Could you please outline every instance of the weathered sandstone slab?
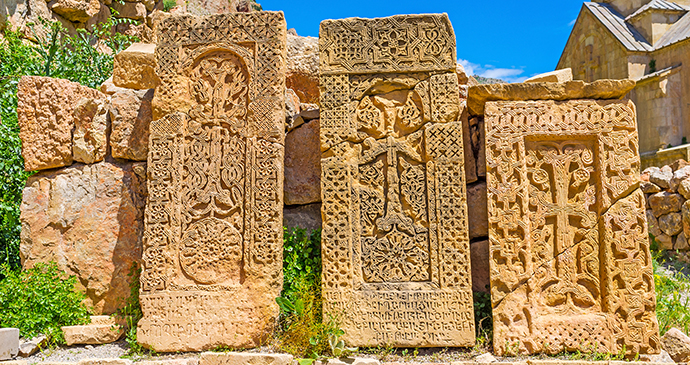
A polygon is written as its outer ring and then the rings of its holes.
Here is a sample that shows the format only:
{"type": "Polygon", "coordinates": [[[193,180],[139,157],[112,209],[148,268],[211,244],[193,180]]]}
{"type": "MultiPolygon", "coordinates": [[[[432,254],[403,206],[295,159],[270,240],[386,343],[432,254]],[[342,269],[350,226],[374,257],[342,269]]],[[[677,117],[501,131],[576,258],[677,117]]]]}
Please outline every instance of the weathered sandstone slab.
{"type": "Polygon", "coordinates": [[[290,365],[293,361],[293,356],[286,354],[249,353],[234,352],[218,353],[206,352],[201,354],[199,365],[290,365]]]}
{"type": "Polygon", "coordinates": [[[288,34],[287,37],[287,52],[288,56],[287,60],[286,83],[287,87],[295,91],[297,95],[303,103],[317,103],[319,100],[319,57],[318,38],[310,37],[304,37],[288,34]]]}
{"type": "Polygon", "coordinates": [[[94,307],[94,313],[113,313],[130,295],[130,269],[141,257],[141,240],[144,198],[143,179],[135,173],[136,166],[103,161],[92,165],[76,164],[64,169],[41,172],[29,178],[23,193],[21,208],[21,220],[22,226],[20,251],[23,267],[30,267],[39,262],[56,261],[60,269],[78,277],[78,288],[87,294],[87,305],[94,307]]]}
{"type": "Polygon", "coordinates": [[[104,95],[98,91],[67,80],[33,76],[23,76],[20,81],[18,87],[18,104],[17,111],[22,143],[22,153],[27,171],[48,169],[70,165],[73,161],[73,152],[72,133],[75,127],[75,107],[82,98],[93,99],[105,99],[104,95]]]}
{"type": "Polygon", "coordinates": [[[86,325],[66,326],[60,327],[64,333],[65,341],[68,346],[83,344],[105,344],[114,342],[121,338],[124,333],[123,327],[117,323],[115,319],[108,316],[91,316],[91,323],[86,325]]]}
{"type": "Polygon", "coordinates": [[[160,83],[160,79],[156,72],[155,44],[135,43],[131,46],[115,55],[114,60],[112,81],[115,86],[124,88],[137,89],[149,89],[157,87],[160,83]]]}
{"type": "Polygon", "coordinates": [[[72,140],[74,161],[90,164],[104,160],[107,145],[106,136],[108,126],[107,119],[106,99],[98,99],[84,98],[79,100],[74,110],[74,119],[75,127],[72,140]]]}
{"type": "Polygon", "coordinates": [[[321,201],[321,157],[319,137],[319,120],[314,120],[299,127],[290,132],[286,137],[285,142],[285,168],[284,201],[284,205],[302,205],[314,203],[321,201]]]}
{"type": "Polygon", "coordinates": [[[573,79],[572,69],[567,68],[565,69],[555,70],[555,71],[544,73],[531,77],[524,81],[524,83],[549,82],[563,83],[564,82],[572,81],[573,79]]]}
{"type": "Polygon", "coordinates": [[[541,82],[537,83],[491,84],[482,84],[469,87],[468,106],[470,115],[475,116],[484,115],[485,103],[492,101],[515,101],[538,100],[554,100],[558,101],[580,99],[620,99],[635,87],[635,81],[626,79],[622,80],[614,80],[604,79],[589,83],[579,80],[562,83],[541,82]]]}
{"type": "Polygon", "coordinates": [[[648,238],[644,195],[639,189],[640,158],[638,153],[635,108],[633,102],[581,100],[564,102],[547,101],[509,102],[489,102],[486,108],[487,181],[488,185],[491,281],[494,327],[494,347],[499,355],[509,352],[529,353],[585,350],[618,353],[624,345],[628,354],[655,354],[661,350],[656,316],[653,270],[648,238]]]}
{"type": "Polygon", "coordinates": [[[455,37],[447,15],[398,16],[376,19],[327,20],[321,23],[319,43],[321,79],[320,127],[322,158],[322,235],[324,312],[341,314],[345,342],[353,346],[389,345],[398,347],[473,346],[475,340],[467,214],[460,93],[456,68],[455,37]],[[396,46],[391,49],[389,40],[394,38],[396,46]]]}
{"type": "Polygon", "coordinates": [[[690,361],[690,338],[677,328],[671,328],[662,338],[663,347],[669,354],[674,361],[678,363],[686,363],[690,361]]]}
{"type": "Polygon", "coordinates": [[[98,0],[53,0],[48,3],[48,7],[54,12],[62,16],[71,22],[84,23],[99,12],[101,6],[98,0]]]}
{"type": "Polygon", "coordinates": [[[140,299],[143,315],[138,325],[137,338],[140,343],[159,352],[208,350],[221,346],[237,348],[258,346],[271,331],[279,311],[275,299],[282,290],[283,188],[286,26],[282,12],[255,12],[216,15],[207,17],[172,16],[165,19],[157,26],[156,71],[162,81],[153,98],[165,115],[150,124],[148,164],[148,199],[146,209],[140,299]]]}
{"type": "Polygon", "coordinates": [[[110,111],[111,127],[110,144],[112,156],[118,158],[139,161],[146,161],[148,152],[149,128],[152,117],[151,102],[155,91],[152,89],[141,95],[143,93],[130,90],[118,91],[112,95],[110,111]]]}
{"type": "Polygon", "coordinates": [[[16,356],[17,356],[19,349],[19,329],[15,328],[0,328],[0,361],[5,360],[10,360],[16,356]]]}

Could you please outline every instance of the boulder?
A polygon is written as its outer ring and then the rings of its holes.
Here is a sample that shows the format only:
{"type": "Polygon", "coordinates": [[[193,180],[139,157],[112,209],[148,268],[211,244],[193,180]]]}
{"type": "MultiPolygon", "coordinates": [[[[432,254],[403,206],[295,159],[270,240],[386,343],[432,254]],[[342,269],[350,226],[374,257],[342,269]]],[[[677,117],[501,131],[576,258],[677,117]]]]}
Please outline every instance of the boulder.
{"type": "Polygon", "coordinates": [[[646,215],[649,228],[649,233],[653,235],[655,237],[660,236],[662,233],[661,229],[659,228],[659,224],[657,219],[654,215],[652,211],[652,210],[647,209],[649,210],[646,210],[646,215]]]}
{"type": "Polygon", "coordinates": [[[470,245],[471,258],[472,288],[473,292],[481,292],[490,293],[490,265],[489,242],[488,240],[482,240],[484,241],[474,242],[470,245]]]}
{"type": "Polygon", "coordinates": [[[314,204],[291,206],[284,206],[283,213],[283,226],[289,229],[296,228],[300,228],[308,230],[322,229],[321,203],[314,203],[314,204]]]}
{"type": "Polygon", "coordinates": [[[690,237],[690,199],[682,204],[681,214],[682,214],[683,229],[686,237],[690,237]]]}
{"type": "Polygon", "coordinates": [[[678,250],[683,251],[688,250],[689,247],[690,249],[690,244],[689,246],[688,241],[684,232],[681,232],[676,238],[674,245],[674,250],[678,250]]]}
{"type": "Polygon", "coordinates": [[[319,103],[319,66],[318,43],[318,38],[312,37],[305,37],[289,34],[287,36],[287,58],[286,81],[286,86],[294,91],[302,102],[307,103],[319,103]]]}
{"type": "Polygon", "coordinates": [[[690,199],[690,179],[686,179],[681,181],[678,185],[678,193],[679,193],[686,199],[690,199]]]}
{"type": "Polygon", "coordinates": [[[22,141],[22,153],[27,171],[42,170],[71,165],[73,161],[73,148],[72,133],[75,126],[75,107],[82,98],[105,99],[105,95],[98,91],[67,80],[33,76],[23,76],[20,81],[18,87],[18,102],[17,111],[20,130],[19,135],[22,141]]]}
{"type": "Polygon", "coordinates": [[[0,361],[6,360],[10,360],[15,357],[16,357],[19,351],[19,329],[15,328],[0,328],[0,361]]]}
{"type": "Polygon", "coordinates": [[[659,217],[666,214],[680,211],[684,200],[682,196],[678,194],[664,191],[651,195],[648,199],[649,204],[653,212],[655,217],[659,217]]]}
{"type": "Polygon", "coordinates": [[[146,7],[143,3],[135,2],[126,2],[114,1],[112,4],[113,9],[117,12],[116,15],[117,18],[126,18],[134,20],[140,21],[145,19],[147,15],[147,11],[146,7]]]}
{"type": "Polygon", "coordinates": [[[643,193],[648,194],[653,194],[661,191],[661,188],[657,185],[651,182],[647,181],[641,181],[640,187],[643,193]]]}
{"type": "Polygon", "coordinates": [[[82,98],[75,107],[74,116],[75,128],[72,141],[73,149],[73,159],[76,161],[91,164],[95,162],[101,161],[105,158],[107,143],[106,139],[107,125],[107,112],[106,101],[102,99],[82,98]]]}
{"type": "Polygon", "coordinates": [[[151,89],[156,87],[160,84],[160,80],[155,71],[156,65],[155,54],[156,44],[134,43],[125,50],[114,56],[113,80],[113,84],[118,87],[134,89],[151,89]]]}
{"type": "Polygon", "coordinates": [[[671,188],[671,181],[674,175],[672,169],[668,166],[664,166],[663,168],[651,171],[649,178],[650,182],[655,184],[662,188],[667,189],[671,188]]]}
{"type": "Polygon", "coordinates": [[[656,241],[658,242],[659,248],[659,249],[666,250],[672,250],[674,245],[672,237],[663,233],[660,235],[655,237],[656,241]]]}
{"type": "Polygon", "coordinates": [[[101,5],[98,0],[53,0],[48,3],[48,7],[54,12],[62,16],[69,21],[77,23],[84,23],[86,22],[100,11],[101,5]]]}
{"type": "Polygon", "coordinates": [[[130,284],[137,278],[128,276],[133,267],[141,258],[141,238],[143,226],[143,211],[145,200],[145,169],[142,163],[120,163],[104,161],[91,165],[76,164],[64,169],[41,172],[29,178],[25,187],[21,207],[21,233],[20,254],[23,267],[28,268],[39,262],[55,261],[67,274],[76,276],[78,280],[77,288],[87,294],[86,304],[92,307],[97,314],[103,313],[108,314],[115,312],[130,295],[130,284]]]}
{"type": "Polygon", "coordinates": [[[539,82],[535,83],[493,84],[482,84],[469,87],[468,104],[470,115],[475,116],[483,115],[486,102],[493,101],[553,100],[560,101],[578,99],[620,99],[633,89],[636,83],[632,80],[613,80],[605,79],[587,83],[579,80],[561,83],[539,82]]]}
{"type": "Polygon", "coordinates": [[[664,334],[662,338],[662,343],[663,347],[669,354],[676,363],[683,363],[690,362],[690,338],[677,328],[672,328],[664,334]]]}
{"type": "Polygon", "coordinates": [[[683,231],[683,222],[681,213],[675,212],[658,217],[658,221],[659,227],[662,232],[670,236],[674,236],[678,234],[683,231]]]}
{"type": "Polygon", "coordinates": [[[571,81],[573,80],[572,68],[566,68],[550,72],[544,73],[531,77],[524,81],[524,83],[552,82],[561,83],[571,81]]]}
{"type": "Polygon", "coordinates": [[[300,113],[300,106],[301,104],[299,98],[296,94],[292,89],[287,88],[285,94],[285,122],[286,130],[289,131],[299,126],[294,124],[294,120],[296,116],[300,113]]]}
{"type": "Polygon", "coordinates": [[[670,165],[670,166],[673,171],[676,171],[690,165],[690,163],[687,161],[683,159],[679,159],[675,161],[670,165]]]}
{"type": "Polygon", "coordinates": [[[469,214],[468,215],[469,237],[472,239],[484,237],[488,237],[488,220],[487,197],[487,184],[483,181],[467,186],[467,205],[469,214]]]}
{"type": "Polygon", "coordinates": [[[319,127],[319,120],[314,120],[295,129],[288,134],[285,139],[284,193],[284,205],[302,205],[319,202],[321,201],[321,159],[319,127]]]}
{"type": "Polygon", "coordinates": [[[671,179],[669,183],[670,187],[669,188],[673,191],[677,191],[681,182],[686,180],[686,179],[690,178],[690,166],[686,166],[677,170],[674,170],[672,179],[671,179]]]}
{"type": "Polygon", "coordinates": [[[110,139],[111,152],[113,157],[137,161],[146,161],[148,153],[149,125],[152,120],[152,111],[151,104],[154,94],[154,89],[150,89],[143,93],[124,89],[113,94],[111,99],[110,116],[112,127],[110,139]]]}

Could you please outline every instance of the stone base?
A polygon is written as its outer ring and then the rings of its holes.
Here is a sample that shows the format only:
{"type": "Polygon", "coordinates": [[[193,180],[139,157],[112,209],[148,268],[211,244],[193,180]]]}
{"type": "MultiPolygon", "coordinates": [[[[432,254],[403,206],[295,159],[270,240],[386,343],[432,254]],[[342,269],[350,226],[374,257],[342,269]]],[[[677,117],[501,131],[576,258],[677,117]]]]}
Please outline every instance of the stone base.
{"type": "Polygon", "coordinates": [[[13,328],[0,328],[0,360],[9,360],[17,356],[19,348],[19,329],[13,328]]]}
{"type": "Polygon", "coordinates": [[[91,316],[92,323],[87,325],[71,326],[66,326],[61,328],[64,333],[67,346],[86,344],[105,344],[115,342],[124,334],[124,330],[122,326],[116,323],[115,319],[108,316],[91,316]]]}

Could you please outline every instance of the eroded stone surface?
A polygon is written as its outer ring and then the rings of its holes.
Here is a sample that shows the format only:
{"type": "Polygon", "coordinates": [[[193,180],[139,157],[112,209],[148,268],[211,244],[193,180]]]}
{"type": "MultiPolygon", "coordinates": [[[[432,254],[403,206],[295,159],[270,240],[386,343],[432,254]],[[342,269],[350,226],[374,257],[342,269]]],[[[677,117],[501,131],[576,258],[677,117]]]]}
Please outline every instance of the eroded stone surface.
{"type": "Polygon", "coordinates": [[[75,118],[74,113],[75,107],[82,98],[101,99],[106,98],[103,94],[96,90],[88,88],[67,80],[33,76],[23,76],[20,81],[18,87],[18,104],[17,111],[20,130],[19,135],[22,141],[22,153],[27,171],[48,169],[70,165],[73,161],[73,155],[72,133],[75,126],[75,118]]]}
{"type": "Polygon", "coordinates": [[[302,205],[314,203],[321,201],[321,186],[320,182],[321,174],[321,158],[319,139],[319,120],[314,120],[295,129],[288,134],[285,141],[285,168],[284,205],[302,205]]]}
{"type": "Polygon", "coordinates": [[[103,160],[105,156],[107,144],[106,138],[107,126],[107,114],[106,101],[102,99],[81,98],[75,107],[74,114],[75,129],[74,129],[72,142],[73,146],[73,158],[75,161],[89,164],[103,160]]]}
{"type": "Polygon", "coordinates": [[[5,360],[10,360],[18,355],[19,349],[19,329],[15,328],[0,328],[0,361],[5,360]]]}
{"type": "Polygon", "coordinates": [[[327,20],[321,23],[319,43],[321,83],[322,215],[324,219],[322,235],[324,311],[342,315],[345,342],[353,346],[391,345],[403,347],[474,346],[474,328],[463,150],[463,129],[460,113],[460,94],[456,70],[455,37],[447,15],[416,15],[374,19],[327,20]],[[390,48],[389,37],[396,37],[396,48],[390,48]]]}
{"type": "Polygon", "coordinates": [[[541,74],[531,77],[524,81],[525,83],[546,82],[565,82],[572,81],[573,79],[572,69],[566,68],[545,73],[541,74]]]}
{"type": "Polygon", "coordinates": [[[215,353],[207,352],[202,354],[198,365],[290,365],[293,361],[293,356],[286,354],[249,353],[234,352],[222,353],[215,353]]]}
{"type": "Polygon", "coordinates": [[[671,328],[662,338],[663,346],[664,348],[675,362],[680,363],[685,363],[690,361],[690,338],[677,328],[671,328]]]}
{"type": "MultiPolygon", "coordinates": [[[[156,60],[155,56],[156,44],[134,43],[125,50],[115,55],[114,60],[112,81],[115,86],[124,88],[137,89],[149,89],[157,87],[160,83],[160,79],[156,73],[156,60]]],[[[134,3],[124,3],[128,5],[134,3]]]]}
{"type": "Polygon", "coordinates": [[[64,335],[67,346],[82,344],[105,344],[117,341],[124,333],[123,327],[117,323],[115,319],[108,316],[91,316],[91,323],[86,325],[66,326],[61,327],[64,335]]]}
{"type": "Polygon", "coordinates": [[[302,102],[307,103],[317,103],[319,100],[319,66],[318,43],[318,38],[310,37],[304,37],[288,34],[287,39],[288,55],[287,62],[286,83],[287,87],[293,89],[302,102]]]}
{"type": "Polygon", "coordinates": [[[162,81],[153,98],[165,116],[151,122],[148,161],[148,187],[140,300],[144,316],[138,325],[137,340],[145,346],[162,352],[207,350],[221,346],[237,348],[258,346],[269,332],[279,311],[275,300],[282,288],[282,236],[286,24],[282,12],[254,12],[225,14],[198,18],[190,16],[173,16],[165,19],[157,26],[156,71],[162,81]]]}
{"type": "Polygon", "coordinates": [[[104,161],[91,165],[76,164],[60,170],[40,172],[30,177],[23,192],[23,199],[21,207],[21,221],[22,225],[20,251],[23,267],[28,268],[39,262],[56,261],[60,269],[77,276],[77,288],[87,294],[87,305],[94,307],[94,313],[112,313],[123,305],[125,300],[130,297],[130,282],[133,278],[128,275],[134,263],[141,259],[141,237],[143,222],[144,188],[143,180],[136,173],[133,164],[121,164],[104,161]]]}
{"type": "Polygon", "coordinates": [[[492,101],[514,101],[537,100],[556,100],[593,99],[620,99],[636,86],[634,80],[614,80],[604,79],[588,83],[578,80],[561,83],[544,82],[530,83],[496,84],[482,84],[469,87],[468,102],[469,113],[474,116],[484,115],[484,108],[486,103],[492,101]]]}
{"type": "Polygon", "coordinates": [[[113,157],[138,161],[146,161],[148,152],[149,126],[152,119],[151,101],[155,90],[149,90],[141,95],[131,90],[122,90],[113,94],[110,105],[111,130],[110,141],[111,152],[113,157]]]}
{"type": "Polygon", "coordinates": [[[499,355],[507,352],[532,353],[542,352],[553,353],[597,348],[603,352],[618,353],[623,345],[629,354],[655,354],[661,349],[656,316],[653,272],[648,237],[644,195],[638,188],[640,160],[637,148],[635,109],[631,101],[579,101],[487,102],[486,116],[487,136],[487,170],[491,264],[491,281],[494,327],[494,347],[499,355]]]}

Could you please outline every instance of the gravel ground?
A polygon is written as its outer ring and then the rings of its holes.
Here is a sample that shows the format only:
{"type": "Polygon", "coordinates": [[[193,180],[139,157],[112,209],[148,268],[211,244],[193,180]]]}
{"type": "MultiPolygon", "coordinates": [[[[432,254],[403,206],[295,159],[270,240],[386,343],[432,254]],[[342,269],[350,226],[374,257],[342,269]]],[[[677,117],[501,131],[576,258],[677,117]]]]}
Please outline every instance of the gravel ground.
{"type": "Polygon", "coordinates": [[[46,349],[31,356],[26,359],[30,364],[41,362],[76,362],[82,359],[91,358],[119,358],[127,353],[128,344],[124,341],[118,341],[114,343],[101,345],[81,345],[46,349]]]}

